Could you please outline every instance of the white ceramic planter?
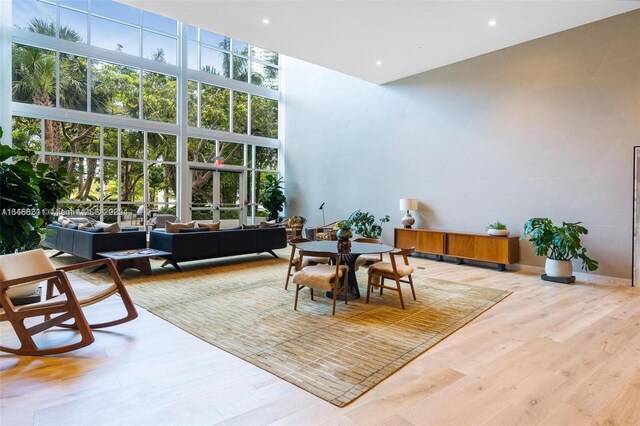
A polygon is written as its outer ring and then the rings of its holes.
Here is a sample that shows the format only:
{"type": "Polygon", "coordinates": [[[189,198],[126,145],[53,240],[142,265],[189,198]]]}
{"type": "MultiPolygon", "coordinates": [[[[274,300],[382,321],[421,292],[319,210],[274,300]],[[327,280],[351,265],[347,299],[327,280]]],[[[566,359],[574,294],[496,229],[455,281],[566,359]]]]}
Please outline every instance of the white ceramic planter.
{"type": "Polygon", "coordinates": [[[486,230],[488,235],[499,236],[508,236],[510,232],[508,229],[495,229],[491,228],[486,230]]]}
{"type": "Polygon", "coordinates": [[[568,278],[572,276],[572,262],[568,260],[559,260],[551,259],[547,258],[545,264],[545,272],[547,276],[552,277],[557,277],[568,278]]]}

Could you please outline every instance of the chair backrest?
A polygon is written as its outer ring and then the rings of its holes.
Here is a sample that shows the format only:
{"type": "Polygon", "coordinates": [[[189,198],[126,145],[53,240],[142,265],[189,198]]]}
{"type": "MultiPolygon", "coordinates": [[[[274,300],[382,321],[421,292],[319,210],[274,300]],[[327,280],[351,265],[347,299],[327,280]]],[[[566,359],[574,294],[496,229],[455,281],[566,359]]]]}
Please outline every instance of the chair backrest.
{"type": "MultiPolygon", "coordinates": [[[[41,274],[55,271],[55,267],[42,249],[31,250],[31,251],[2,255],[0,257],[0,282],[2,282],[29,276],[41,274]]],[[[34,293],[39,284],[39,281],[35,281],[18,285],[9,289],[7,293],[10,298],[23,297],[34,293]]]]}
{"type": "Polygon", "coordinates": [[[307,219],[301,216],[293,216],[288,219],[287,226],[290,227],[300,227],[304,225],[306,223],[307,219]]]}
{"type": "Polygon", "coordinates": [[[415,247],[410,247],[408,248],[397,248],[392,251],[388,253],[390,257],[391,263],[394,270],[396,270],[396,261],[395,257],[400,256],[402,257],[405,265],[409,265],[408,259],[408,255],[409,255],[415,251],[415,247]]]}
{"type": "Polygon", "coordinates": [[[299,249],[300,257],[300,264],[303,264],[304,257],[322,257],[332,259],[334,264],[336,268],[335,273],[335,278],[339,277],[340,261],[341,259],[340,254],[331,252],[317,251],[299,249]]]}

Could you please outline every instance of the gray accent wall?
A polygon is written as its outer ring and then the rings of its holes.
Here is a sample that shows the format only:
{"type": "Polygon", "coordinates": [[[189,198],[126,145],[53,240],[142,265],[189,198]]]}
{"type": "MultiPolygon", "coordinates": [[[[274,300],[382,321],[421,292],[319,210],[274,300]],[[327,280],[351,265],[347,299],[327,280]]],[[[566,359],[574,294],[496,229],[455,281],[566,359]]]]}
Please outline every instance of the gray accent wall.
{"type": "MultiPolygon", "coordinates": [[[[601,263],[596,275],[631,278],[633,146],[640,143],[640,9],[624,14],[379,86],[292,58],[282,58],[285,126],[285,176],[288,214],[307,216],[307,226],[322,224],[321,202],[325,202],[326,222],[346,217],[352,210],[363,209],[378,216],[389,213],[392,222],[384,226],[383,240],[393,244],[393,226],[400,226],[399,198],[413,197],[419,199],[416,227],[483,233],[487,223],[501,219],[515,235],[521,235],[524,222],[531,217],[549,217],[555,221],[582,221],[591,233],[583,239],[589,254],[601,263]]],[[[520,241],[521,264],[542,266],[545,259],[535,256],[529,242],[520,241]]],[[[576,262],[573,270],[580,271],[580,264],[576,262]]],[[[426,54],[416,48],[416,55],[426,54]]]]}

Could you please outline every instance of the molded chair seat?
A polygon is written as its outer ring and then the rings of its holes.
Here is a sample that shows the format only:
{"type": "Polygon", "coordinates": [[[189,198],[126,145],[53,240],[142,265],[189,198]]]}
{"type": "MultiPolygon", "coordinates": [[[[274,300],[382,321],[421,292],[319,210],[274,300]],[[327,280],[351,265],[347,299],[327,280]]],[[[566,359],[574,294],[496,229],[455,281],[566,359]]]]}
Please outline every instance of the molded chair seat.
{"type": "Polygon", "coordinates": [[[310,289],[311,300],[314,300],[314,289],[324,292],[333,292],[333,302],[332,315],[335,315],[335,311],[337,295],[340,291],[344,291],[346,305],[348,302],[348,274],[349,268],[345,265],[340,265],[340,255],[336,253],[300,250],[300,258],[302,263],[306,257],[313,257],[330,258],[332,265],[319,264],[305,267],[293,275],[293,281],[296,285],[296,292],[295,297],[294,310],[297,310],[298,299],[299,291],[306,286],[310,289]]]}

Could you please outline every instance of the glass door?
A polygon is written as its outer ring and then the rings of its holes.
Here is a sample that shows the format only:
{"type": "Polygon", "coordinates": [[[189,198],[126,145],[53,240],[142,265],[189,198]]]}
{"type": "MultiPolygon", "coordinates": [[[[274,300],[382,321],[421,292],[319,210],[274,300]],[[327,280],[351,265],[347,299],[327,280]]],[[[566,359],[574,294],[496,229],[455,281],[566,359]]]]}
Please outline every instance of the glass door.
{"type": "Polygon", "coordinates": [[[190,170],[190,179],[191,197],[190,206],[191,220],[196,220],[202,223],[211,223],[220,222],[222,229],[234,228],[246,223],[246,213],[245,209],[246,201],[245,191],[246,169],[242,167],[223,166],[219,167],[208,165],[191,165],[190,170]]]}

